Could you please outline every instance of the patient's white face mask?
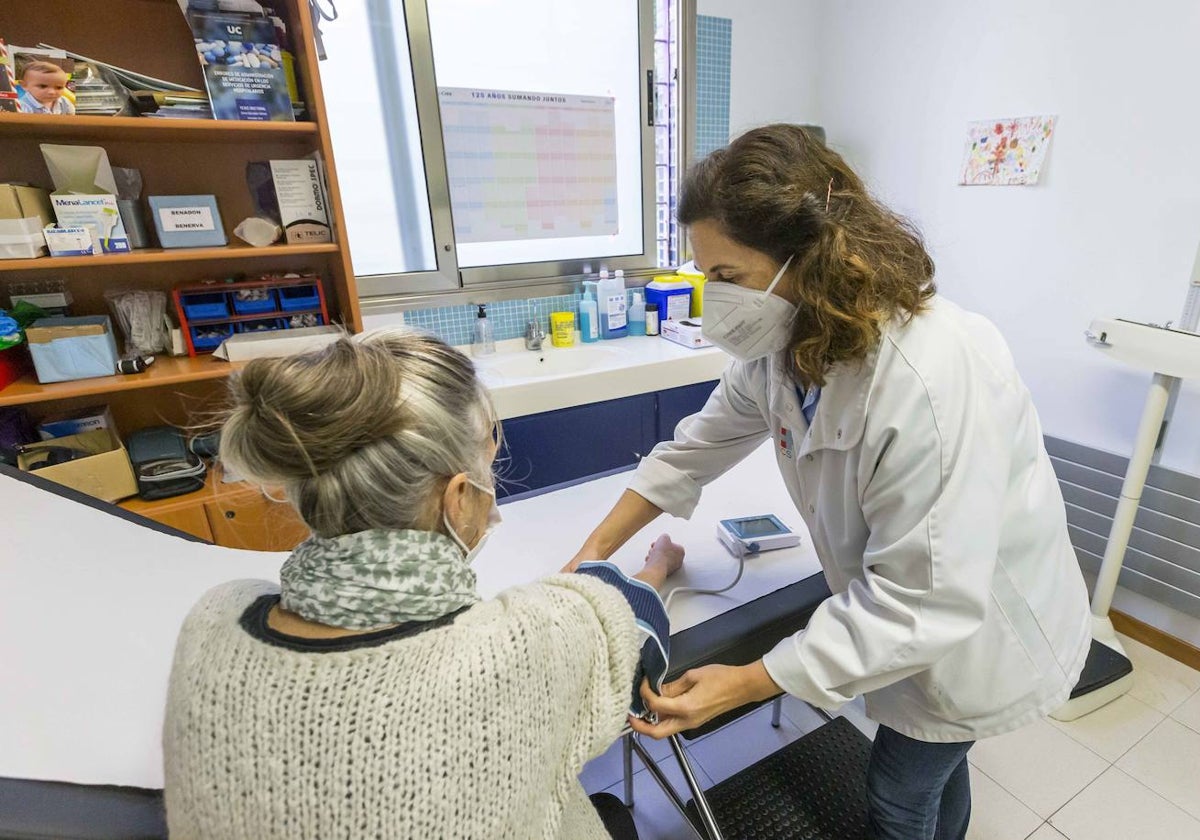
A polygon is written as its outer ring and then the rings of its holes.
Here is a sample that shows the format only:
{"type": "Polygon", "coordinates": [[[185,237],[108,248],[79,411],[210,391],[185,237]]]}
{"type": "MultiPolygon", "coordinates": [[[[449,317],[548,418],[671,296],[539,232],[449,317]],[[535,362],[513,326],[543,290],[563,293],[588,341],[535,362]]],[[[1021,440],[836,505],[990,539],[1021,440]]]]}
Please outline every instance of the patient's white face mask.
{"type": "Polygon", "coordinates": [[[749,362],[780,351],[787,346],[797,309],[795,305],[772,292],[792,262],[793,257],[789,257],[763,292],[723,281],[713,281],[706,284],[704,292],[704,312],[702,320],[702,334],[710,341],[740,361],[749,362]]]}
{"type": "Polygon", "coordinates": [[[443,512],[443,521],[450,536],[463,552],[468,564],[472,564],[478,556],[484,545],[496,528],[502,521],[494,489],[483,486],[468,477],[467,482],[479,491],[491,496],[492,500],[485,529],[473,547],[469,547],[459,536],[451,524],[447,512],[443,512]]]}

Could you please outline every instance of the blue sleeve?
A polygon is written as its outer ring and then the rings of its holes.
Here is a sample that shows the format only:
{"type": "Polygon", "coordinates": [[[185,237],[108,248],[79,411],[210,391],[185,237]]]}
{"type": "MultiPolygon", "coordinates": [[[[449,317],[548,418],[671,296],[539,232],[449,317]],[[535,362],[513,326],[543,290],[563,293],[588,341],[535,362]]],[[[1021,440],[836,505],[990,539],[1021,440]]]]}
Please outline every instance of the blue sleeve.
{"type": "Polygon", "coordinates": [[[670,635],[668,617],[663,602],[654,588],[643,582],[628,576],[612,563],[596,561],[581,563],[575,573],[592,576],[616,588],[625,598],[631,607],[641,636],[639,662],[632,689],[630,710],[633,715],[644,718],[651,716],[640,695],[639,687],[645,677],[656,694],[660,690],[668,668],[670,635]]]}

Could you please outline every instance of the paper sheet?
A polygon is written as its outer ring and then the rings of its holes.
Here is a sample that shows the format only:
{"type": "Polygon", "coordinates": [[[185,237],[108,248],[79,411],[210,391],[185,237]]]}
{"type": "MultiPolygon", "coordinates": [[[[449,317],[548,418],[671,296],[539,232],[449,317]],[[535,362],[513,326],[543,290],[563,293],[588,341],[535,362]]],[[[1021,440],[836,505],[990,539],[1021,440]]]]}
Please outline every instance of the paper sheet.
{"type": "Polygon", "coordinates": [[[1034,116],[1030,117],[997,119],[969,123],[963,167],[959,184],[964,185],[1032,185],[1037,183],[1043,167],[1056,121],[1056,116],[1034,116]]]}

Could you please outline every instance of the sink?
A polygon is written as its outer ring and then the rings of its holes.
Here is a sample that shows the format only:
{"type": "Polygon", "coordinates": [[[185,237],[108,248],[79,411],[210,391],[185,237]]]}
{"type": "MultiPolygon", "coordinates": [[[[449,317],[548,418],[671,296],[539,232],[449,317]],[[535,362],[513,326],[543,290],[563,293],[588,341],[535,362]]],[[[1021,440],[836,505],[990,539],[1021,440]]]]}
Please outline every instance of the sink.
{"type": "Polygon", "coordinates": [[[1114,359],[1144,370],[1182,378],[1194,378],[1200,376],[1200,335],[1156,325],[1113,318],[1100,318],[1093,320],[1086,334],[1089,341],[1095,348],[1114,359]]]}
{"type": "Polygon", "coordinates": [[[515,351],[472,360],[484,381],[530,379],[572,375],[586,371],[609,366],[621,360],[626,355],[617,349],[605,347],[579,346],[571,348],[559,348],[547,347],[540,351],[515,351]]]}

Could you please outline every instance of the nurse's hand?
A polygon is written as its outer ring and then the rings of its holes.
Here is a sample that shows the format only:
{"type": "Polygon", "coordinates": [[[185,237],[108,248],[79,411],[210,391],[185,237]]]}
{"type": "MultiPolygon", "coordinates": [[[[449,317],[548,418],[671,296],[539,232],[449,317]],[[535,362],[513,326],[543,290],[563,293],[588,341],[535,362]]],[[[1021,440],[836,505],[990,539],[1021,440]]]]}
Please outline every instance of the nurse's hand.
{"type": "Polygon", "coordinates": [[[640,693],[647,707],[657,715],[659,723],[655,724],[630,716],[630,725],[636,732],[658,739],[700,726],[719,715],[748,703],[767,700],[783,692],[766,671],[761,661],[745,666],[710,665],[687,671],[680,679],[664,685],[660,696],[654,693],[645,679],[641,684],[640,693]]]}

